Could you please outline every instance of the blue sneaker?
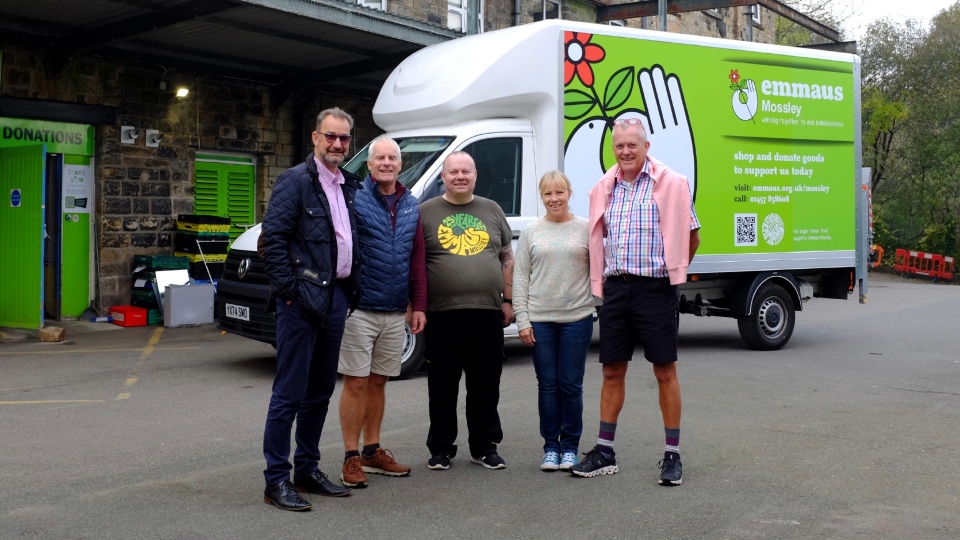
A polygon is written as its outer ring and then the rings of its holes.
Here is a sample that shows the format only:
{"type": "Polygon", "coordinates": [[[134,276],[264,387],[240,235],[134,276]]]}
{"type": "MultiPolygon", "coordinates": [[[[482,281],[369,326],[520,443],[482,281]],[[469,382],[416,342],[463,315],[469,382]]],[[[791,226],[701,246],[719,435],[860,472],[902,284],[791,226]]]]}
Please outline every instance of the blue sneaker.
{"type": "Polygon", "coordinates": [[[552,451],[547,451],[544,456],[540,468],[544,471],[555,471],[559,469],[559,453],[552,451]]]}
{"type": "Polygon", "coordinates": [[[568,471],[575,465],[579,462],[576,452],[565,452],[561,454],[559,465],[559,470],[568,471]]]}

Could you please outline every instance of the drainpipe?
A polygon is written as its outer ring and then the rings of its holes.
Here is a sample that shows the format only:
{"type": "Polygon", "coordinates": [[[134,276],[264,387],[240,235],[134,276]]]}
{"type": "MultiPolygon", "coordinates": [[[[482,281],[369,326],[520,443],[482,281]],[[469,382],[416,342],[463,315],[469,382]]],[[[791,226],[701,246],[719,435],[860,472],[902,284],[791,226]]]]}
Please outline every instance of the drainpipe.
{"type": "Polygon", "coordinates": [[[745,41],[749,42],[753,42],[753,6],[749,6],[746,11],[746,24],[744,36],[745,41]]]}
{"type": "Polygon", "coordinates": [[[483,0],[468,0],[468,8],[466,12],[468,18],[466,22],[466,31],[467,35],[475,35],[479,33],[480,2],[483,0]]]}
{"type": "Polygon", "coordinates": [[[666,32],[667,30],[667,0],[659,0],[658,6],[659,26],[659,30],[666,32]]]}
{"type": "Polygon", "coordinates": [[[513,26],[518,26],[522,23],[520,22],[521,8],[521,0],[514,0],[514,10],[512,14],[513,16],[513,26]]]}
{"type": "Polygon", "coordinates": [[[296,165],[305,161],[307,140],[306,135],[309,124],[307,119],[308,111],[306,106],[301,106],[296,109],[296,124],[292,138],[292,144],[294,148],[293,163],[296,165]]]}

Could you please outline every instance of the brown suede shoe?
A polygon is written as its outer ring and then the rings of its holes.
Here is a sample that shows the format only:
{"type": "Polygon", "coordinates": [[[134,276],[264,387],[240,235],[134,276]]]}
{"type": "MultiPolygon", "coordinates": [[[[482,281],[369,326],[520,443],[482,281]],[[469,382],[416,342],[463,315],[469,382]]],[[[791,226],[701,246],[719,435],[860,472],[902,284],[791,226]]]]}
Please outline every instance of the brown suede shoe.
{"type": "Polygon", "coordinates": [[[366,477],[361,466],[361,458],[358,456],[354,456],[347,459],[343,465],[340,477],[343,485],[352,488],[362,489],[368,486],[366,477]]]}
{"type": "Polygon", "coordinates": [[[382,448],[378,448],[373,457],[367,458],[361,454],[361,459],[362,471],[364,472],[396,477],[408,476],[411,471],[410,467],[397,463],[393,457],[392,452],[382,448]]]}

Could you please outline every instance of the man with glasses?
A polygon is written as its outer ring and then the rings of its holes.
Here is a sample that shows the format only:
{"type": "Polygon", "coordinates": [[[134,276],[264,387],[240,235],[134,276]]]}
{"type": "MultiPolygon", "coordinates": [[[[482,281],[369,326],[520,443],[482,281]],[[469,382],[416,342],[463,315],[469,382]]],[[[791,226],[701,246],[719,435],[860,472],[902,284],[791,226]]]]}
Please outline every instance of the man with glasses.
{"type": "Polygon", "coordinates": [[[385,407],[385,386],[389,377],[400,376],[405,337],[405,324],[408,319],[412,334],[420,334],[426,322],[427,287],[423,235],[418,201],[398,179],[402,164],[401,151],[396,142],[387,137],[379,137],[371,143],[367,163],[369,173],[356,197],[357,228],[363,269],[364,285],[357,310],[348,318],[340,355],[339,371],[344,377],[339,409],[345,453],[340,479],[346,487],[365,488],[368,484],[365,472],[395,477],[409,476],[411,468],[396,461],[391,451],[381,447],[380,433],[385,407]],[[358,442],[362,432],[364,444],[361,450],[358,442]]]}
{"type": "Polygon", "coordinates": [[[679,433],[681,413],[681,393],[676,371],[678,318],[678,285],[686,281],[686,270],[699,245],[699,228],[687,179],[647,154],[650,146],[644,126],[638,118],[615,121],[613,129],[613,149],[617,163],[589,193],[590,269],[592,293],[604,300],[599,312],[600,336],[600,362],[603,366],[598,444],[571,471],[575,476],[586,477],[618,473],[618,468],[613,447],[617,420],[625,399],[625,375],[637,341],[643,345],[645,358],[651,363],[658,383],[660,405],[665,431],[665,453],[660,465],[659,485],[673,486],[682,484],[682,469],[679,452],[679,433]]]}
{"type": "Polygon", "coordinates": [[[338,107],[319,112],[313,134],[314,152],[305,162],[282,173],[276,182],[262,226],[260,244],[271,281],[271,302],[276,308],[277,369],[265,426],[263,449],[266,460],[264,501],[284,510],[299,511],[311,510],[311,505],[298,492],[306,492],[329,496],[346,496],[351,490],[331,483],[319,469],[319,441],[336,380],[341,341],[348,310],[355,308],[360,295],[360,256],[358,239],[351,233],[356,226],[354,202],[361,178],[339,168],[349,149],[354,119],[338,107]],[[294,463],[290,464],[290,435],[296,420],[294,463]]]}

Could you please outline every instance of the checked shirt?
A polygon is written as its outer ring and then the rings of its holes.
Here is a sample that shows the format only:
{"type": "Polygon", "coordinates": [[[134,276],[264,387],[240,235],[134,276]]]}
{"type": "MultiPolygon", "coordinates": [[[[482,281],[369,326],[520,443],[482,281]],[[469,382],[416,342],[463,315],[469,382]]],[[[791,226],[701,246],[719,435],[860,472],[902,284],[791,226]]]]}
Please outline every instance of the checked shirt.
{"type": "MultiPolygon", "coordinates": [[[[618,172],[609,203],[604,213],[604,224],[606,235],[604,254],[605,263],[603,277],[624,274],[657,278],[669,277],[665,262],[659,212],[653,197],[654,181],[649,173],[651,163],[647,159],[635,182],[626,182],[622,177],[622,172],[618,172]]],[[[700,228],[691,199],[691,231],[700,228]]]]}

